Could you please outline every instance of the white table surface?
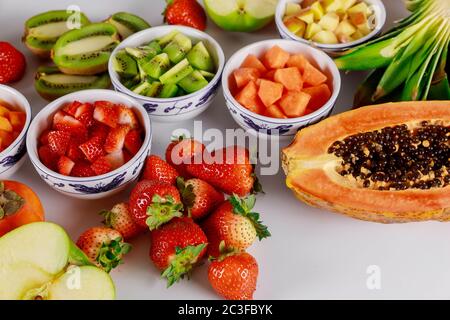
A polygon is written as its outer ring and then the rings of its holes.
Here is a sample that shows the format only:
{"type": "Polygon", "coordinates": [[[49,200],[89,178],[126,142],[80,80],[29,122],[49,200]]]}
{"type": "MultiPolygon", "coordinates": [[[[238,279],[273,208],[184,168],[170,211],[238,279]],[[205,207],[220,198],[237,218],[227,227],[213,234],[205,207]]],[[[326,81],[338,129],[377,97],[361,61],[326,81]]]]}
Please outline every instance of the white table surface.
{"type": "MultiPolygon", "coordinates": [[[[359,221],[322,210],[315,209],[297,201],[284,184],[284,174],[280,171],[278,175],[260,177],[267,195],[259,196],[256,207],[272,233],[272,237],[254,245],[249,250],[258,260],[260,273],[255,299],[383,299],[450,298],[450,225],[436,222],[396,225],[384,225],[359,221]],[[381,290],[369,290],[366,283],[368,277],[367,268],[372,265],[378,266],[381,272],[381,290]]],[[[71,5],[78,5],[90,19],[99,21],[117,11],[127,11],[138,14],[155,26],[162,24],[163,0],[58,0],[0,0],[0,41],[10,41],[26,54],[28,63],[27,73],[24,79],[15,85],[29,100],[36,115],[47,103],[35,93],[32,83],[33,75],[39,63],[20,42],[24,21],[32,15],[49,10],[64,9],[71,5]]],[[[147,234],[132,242],[135,248],[125,259],[125,263],[111,273],[117,287],[117,296],[121,299],[213,299],[217,298],[207,282],[206,264],[196,270],[190,281],[183,281],[168,289],[148,257],[149,238],[147,234]]],[[[28,159],[26,163],[14,178],[31,186],[39,195],[45,207],[48,220],[62,225],[74,239],[86,228],[99,224],[101,219],[96,213],[102,209],[110,207],[118,200],[126,199],[128,191],[116,197],[99,201],[81,201],[66,197],[52,190],[39,178],[28,159]]],[[[227,57],[243,46],[259,40],[278,37],[274,24],[255,34],[243,34],[225,33],[209,22],[208,32],[221,43],[227,57]]],[[[203,127],[224,129],[237,127],[224,105],[224,100],[220,92],[210,109],[197,118],[203,121],[203,127]]],[[[174,128],[192,128],[192,121],[174,124],[154,124],[153,153],[162,154],[174,128]]],[[[343,76],[343,86],[335,112],[341,112],[350,108],[354,90],[365,74],[355,73],[343,76]]],[[[401,0],[384,0],[388,13],[388,26],[397,19],[407,14],[401,0]]]]}

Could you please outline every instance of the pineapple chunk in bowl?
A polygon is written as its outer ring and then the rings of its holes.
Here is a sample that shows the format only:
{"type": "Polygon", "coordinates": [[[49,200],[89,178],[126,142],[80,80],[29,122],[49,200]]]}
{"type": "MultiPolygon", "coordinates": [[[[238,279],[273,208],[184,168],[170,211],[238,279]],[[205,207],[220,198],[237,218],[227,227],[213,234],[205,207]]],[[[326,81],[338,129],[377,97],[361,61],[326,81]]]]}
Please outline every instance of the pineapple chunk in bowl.
{"type": "Polygon", "coordinates": [[[332,55],[349,49],[367,41],[379,34],[385,23],[386,19],[386,10],[381,0],[280,0],[277,7],[275,18],[277,28],[282,38],[289,39],[311,44],[323,50],[332,55]]]}

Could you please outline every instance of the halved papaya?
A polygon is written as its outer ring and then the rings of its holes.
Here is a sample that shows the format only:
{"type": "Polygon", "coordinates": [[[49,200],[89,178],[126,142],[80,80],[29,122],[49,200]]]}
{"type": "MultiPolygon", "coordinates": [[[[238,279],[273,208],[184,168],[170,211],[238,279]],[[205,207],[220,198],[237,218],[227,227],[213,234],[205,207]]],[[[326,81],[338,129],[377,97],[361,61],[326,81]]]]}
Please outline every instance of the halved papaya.
{"type": "Polygon", "coordinates": [[[282,151],[283,168],[287,176],[286,183],[299,199],[313,206],[336,211],[357,219],[385,223],[396,223],[431,220],[450,221],[450,101],[424,101],[391,103],[366,107],[336,115],[298,132],[293,142],[282,151]]]}

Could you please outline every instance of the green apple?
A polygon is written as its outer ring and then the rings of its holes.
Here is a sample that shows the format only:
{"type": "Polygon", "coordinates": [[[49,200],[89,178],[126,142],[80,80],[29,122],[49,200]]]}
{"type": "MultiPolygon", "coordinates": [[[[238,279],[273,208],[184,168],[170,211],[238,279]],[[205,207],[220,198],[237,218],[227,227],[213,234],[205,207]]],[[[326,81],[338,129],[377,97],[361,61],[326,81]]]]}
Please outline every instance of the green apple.
{"type": "Polygon", "coordinates": [[[0,300],[23,299],[64,299],[68,300],[83,299],[115,299],[115,288],[111,277],[104,271],[92,265],[82,251],[75,246],[65,231],[58,225],[47,222],[38,222],[25,225],[10,232],[0,238],[0,300]]]}
{"type": "Polygon", "coordinates": [[[278,2],[277,0],[205,0],[204,2],[206,10],[210,18],[221,28],[229,31],[250,32],[260,29],[272,21],[275,13],[276,6],[278,2]]]}

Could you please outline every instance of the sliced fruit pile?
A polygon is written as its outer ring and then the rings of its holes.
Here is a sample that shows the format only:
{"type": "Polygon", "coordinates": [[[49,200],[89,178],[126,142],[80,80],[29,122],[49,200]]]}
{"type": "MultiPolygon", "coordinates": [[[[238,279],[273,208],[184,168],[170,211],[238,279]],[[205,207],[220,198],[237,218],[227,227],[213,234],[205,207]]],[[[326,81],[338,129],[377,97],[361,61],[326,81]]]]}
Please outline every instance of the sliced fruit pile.
{"type": "Polygon", "coordinates": [[[128,251],[128,246],[121,239],[129,240],[149,230],[151,243],[149,255],[152,262],[161,271],[169,286],[189,275],[198,264],[208,255],[211,261],[209,268],[209,280],[214,290],[226,299],[252,299],[256,287],[258,268],[256,260],[249,254],[245,252],[254,242],[270,236],[268,229],[263,225],[258,213],[252,212],[256,199],[254,193],[261,190],[248,155],[248,150],[234,146],[209,153],[203,144],[195,140],[187,138],[181,138],[172,142],[166,149],[166,161],[154,154],[147,158],[141,180],[132,191],[128,203],[119,203],[110,210],[102,212],[105,219],[106,228],[95,228],[87,231],[77,243],[96,265],[109,271],[120,263],[124,250],[128,251]],[[247,274],[242,274],[242,269],[247,269],[247,274]],[[230,195],[228,199],[224,198],[224,193],[230,195]]]}
{"type": "Polygon", "coordinates": [[[118,52],[114,59],[114,67],[120,78],[121,83],[136,94],[150,97],[167,98],[186,95],[195,92],[204,88],[215,75],[215,65],[213,59],[204,42],[200,41],[194,44],[190,38],[177,31],[174,31],[145,45],[135,48],[128,47],[123,50],[118,52]]]}
{"type": "Polygon", "coordinates": [[[26,112],[20,111],[3,101],[0,101],[0,152],[4,150],[10,146],[13,142],[20,134],[25,126],[26,118],[26,112]]]}
{"type": "Polygon", "coordinates": [[[75,101],[67,104],[53,116],[52,126],[43,132],[39,139],[39,147],[38,151],[41,162],[49,168],[64,175],[78,177],[90,177],[105,174],[120,167],[127,162],[138,152],[142,145],[143,130],[133,110],[126,106],[105,101],[97,101],[92,104],[87,102],[83,103],[75,101]]]}
{"type": "Polygon", "coordinates": [[[373,9],[365,2],[360,0],[310,0],[299,3],[291,2],[287,4],[283,22],[290,31],[299,37],[319,43],[326,44],[330,44],[347,43],[355,41],[371,33],[375,27],[375,17],[373,9]]]}
{"type": "Polygon", "coordinates": [[[274,46],[263,55],[262,60],[254,55],[248,55],[239,69],[235,70],[230,78],[230,90],[237,101],[246,108],[255,113],[274,118],[293,118],[303,116],[313,112],[322,107],[331,98],[331,91],[327,83],[329,79],[322,71],[317,68],[302,54],[290,54],[278,46],[274,46]]]}
{"type": "Polygon", "coordinates": [[[102,23],[91,23],[83,13],[73,11],[58,10],[41,13],[27,20],[25,24],[25,33],[23,40],[26,46],[35,54],[43,58],[51,58],[55,66],[41,66],[36,75],[35,87],[38,93],[45,99],[51,100],[72,92],[84,89],[104,89],[110,86],[109,76],[106,72],[109,58],[111,53],[121,40],[138,31],[150,28],[149,24],[138,16],[124,12],[116,13],[102,23]]]}

